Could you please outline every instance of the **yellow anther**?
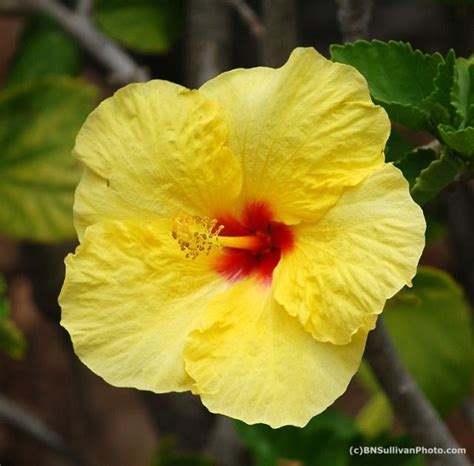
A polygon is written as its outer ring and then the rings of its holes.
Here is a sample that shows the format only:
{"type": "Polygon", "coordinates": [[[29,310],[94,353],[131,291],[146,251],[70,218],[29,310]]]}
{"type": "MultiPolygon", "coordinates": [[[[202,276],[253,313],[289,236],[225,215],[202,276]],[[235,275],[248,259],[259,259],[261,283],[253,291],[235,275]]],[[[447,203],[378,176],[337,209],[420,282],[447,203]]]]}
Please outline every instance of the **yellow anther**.
{"type": "Polygon", "coordinates": [[[208,217],[192,216],[181,214],[173,219],[172,234],[173,238],[177,240],[182,251],[186,251],[186,257],[194,259],[201,253],[209,254],[214,247],[221,248],[217,238],[224,227],[223,225],[216,226],[218,221],[208,217]]]}

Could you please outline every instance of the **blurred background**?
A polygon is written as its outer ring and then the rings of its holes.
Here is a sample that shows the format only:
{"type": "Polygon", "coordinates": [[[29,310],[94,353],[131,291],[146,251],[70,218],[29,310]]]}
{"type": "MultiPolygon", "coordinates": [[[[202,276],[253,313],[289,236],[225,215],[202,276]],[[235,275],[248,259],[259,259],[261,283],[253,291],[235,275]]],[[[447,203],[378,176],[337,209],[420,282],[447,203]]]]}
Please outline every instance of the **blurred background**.
{"type": "MultiPolygon", "coordinates": [[[[70,207],[80,170],[70,156],[76,134],[89,111],[125,83],[159,77],[195,88],[224,69],[265,65],[280,66],[295,46],[312,46],[328,57],[328,45],[360,37],[406,41],[425,52],[456,50],[457,56],[470,56],[474,43],[474,5],[472,1],[376,0],[351,36],[340,32],[342,1],[326,0],[235,1],[231,0],[102,0],[80,1],[38,0],[22,1],[0,0],[0,466],[82,466],[256,465],[260,466],[373,465],[424,465],[428,460],[422,455],[349,457],[349,445],[413,445],[365,365],[340,400],[303,429],[284,428],[274,431],[263,426],[250,427],[209,413],[192,394],[158,395],[110,386],[88,370],[74,355],[67,333],[59,326],[60,310],[56,301],[64,276],[63,257],[76,247],[70,207]]],[[[422,259],[428,279],[437,284],[440,294],[405,295],[389,305],[387,323],[397,347],[416,380],[443,416],[458,442],[474,462],[474,401],[472,389],[472,304],[474,300],[474,186],[472,181],[451,185],[436,202],[427,206],[428,245],[422,259]],[[420,300],[420,315],[415,328],[404,317],[412,299],[420,300]],[[448,312],[460,317],[455,322],[444,320],[448,312]],[[435,305],[434,317],[422,312],[435,305]],[[448,273],[457,283],[451,282],[439,269],[448,273]]],[[[409,147],[430,142],[426,135],[396,127],[398,136],[390,143],[409,147]]]]}

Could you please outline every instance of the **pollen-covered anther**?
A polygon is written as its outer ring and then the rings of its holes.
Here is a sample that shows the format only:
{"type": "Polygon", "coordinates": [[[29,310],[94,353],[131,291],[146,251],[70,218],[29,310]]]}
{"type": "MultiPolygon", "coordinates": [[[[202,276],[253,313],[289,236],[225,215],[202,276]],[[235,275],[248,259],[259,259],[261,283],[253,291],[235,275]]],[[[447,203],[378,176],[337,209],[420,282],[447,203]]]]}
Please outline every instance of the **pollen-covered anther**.
{"type": "Polygon", "coordinates": [[[177,240],[181,250],[186,252],[185,257],[195,259],[201,253],[209,254],[212,249],[221,247],[218,241],[218,237],[224,226],[221,225],[217,226],[217,220],[208,217],[192,216],[185,214],[181,214],[173,219],[172,233],[172,237],[177,240]]]}

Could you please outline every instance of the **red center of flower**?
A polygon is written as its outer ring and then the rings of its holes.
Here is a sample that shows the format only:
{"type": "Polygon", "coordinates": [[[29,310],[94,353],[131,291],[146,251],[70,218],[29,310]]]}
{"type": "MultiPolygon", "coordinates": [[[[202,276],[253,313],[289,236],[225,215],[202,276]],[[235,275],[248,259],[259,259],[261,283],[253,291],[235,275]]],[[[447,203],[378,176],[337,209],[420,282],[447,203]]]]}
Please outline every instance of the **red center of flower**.
{"type": "Polygon", "coordinates": [[[218,257],[216,264],[216,270],[230,280],[236,280],[253,274],[265,281],[271,281],[273,271],[280,259],[281,255],[291,250],[294,243],[293,233],[289,227],[283,223],[272,220],[273,216],[267,204],[260,202],[252,202],[247,205],[243,212],[241,221],[229,214],[218,218],[218,224],[224,226],[219,236],[220,242],[224,247],[218,257]]]}

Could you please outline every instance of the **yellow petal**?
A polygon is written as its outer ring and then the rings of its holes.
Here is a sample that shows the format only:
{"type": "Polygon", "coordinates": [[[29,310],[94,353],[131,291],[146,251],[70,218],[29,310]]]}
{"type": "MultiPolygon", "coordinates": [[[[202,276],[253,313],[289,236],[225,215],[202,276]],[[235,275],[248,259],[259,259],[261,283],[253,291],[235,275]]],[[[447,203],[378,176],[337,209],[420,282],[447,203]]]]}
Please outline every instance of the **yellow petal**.
{"type": "Polygon", "coordinates": [[[424,246],[425,223],[422,211],[409,195],[408,184],[399,170],[388,163],[383,168],[373,173],[359,185],[348,189],[341,197],[336,205],[316,224],[302,224],[295,227],[295,248],[283,257],[275,270],[273,285],[276,299],[294,316],[298,316],[302,324],[318,341],[328,341],[338,344],[346,344],[369,317],[382,312],[385,302],[406,284],[410,285],[424,246]]]}
{"type": "Polygon", "coordinates": [[[270,288],[250,279],[239,282],[212,302],[205,315],[203,326],[189,335],[185,348],[186,370],[196,382],[193,392],[199,395],[210,411],[233,417],[249,423],[265,423],[275,428],[285,425],[304,426],[310,418],[324,410],[342,394],[359,365],[366,341],[366,331],[361,331],[348,345],[340,346],[316,341],[302,327],[298,320],[290,316],[272,297],[270,288]]]}
{"type": "Polygon", "coordinates": [[[241,169],[236,158],[225,145],[227,137],[227,127],[216,105],[198,91],[192,91],[172,83],[157,80],[142,84],[132,84],[121,89],[112,97],[106,100],[88,117],[77,138],[74,153],[93,173],[85,175],[78,190],[75,208],[80,236],[86,226],[105,219],[126,219],[152,214],[162,217],[172,216],[183,211],[189,214],[211,215],[216,211],[231,205],[241,190],[241,169]]]}
{"type": "Polygon", "coordinates": [[[185,258],[176,241],[171,238],[171,226],[168,221],[150,222],[139,224],[111,221],[95,224],[87,229],[83,242],[74,254],[66,258],[66,278],[60,297],[62,312],[62,324],[70,333],[76,353],[87,366],[113,385],[132,387],[160,392],[189,390],[192,382],[184,370],[183,346],[188,333],[199,325],[203,310],[210,297],[227,287],[221,279],[211,272],[212,257],[203,255],[193,261],[185,258]]]}
{"type": "Polygon", "coordinates": [[[86,167],[76,190],[74,200],[74,224],[80,240],[81,241],[86,228],[102,220],[111,219],[138,219],[151,215],[137,201],[136,197],[122,196],[113,188],[107,185],[107,180],[103,178],[90,169],[86,167]]]}
{"type": "Polygon", "coordinates": [[[313,49],[295,49],[285,65],[280,69],[260,68],[234,70],[223,74],[203,85],[200,89],[220,105],[229,123],[229,146],[241,162],[244,172],[243,188],[241,202],[264,199],[270,201],[278,220],[288,223],[296,223],[301,220],[314,220],[335,203],[344,187],[355,185],[383,163],[383,149],[391,128],[385,110],[372,104],[365,79],[353,67],[328,61],[313,49]]]}

